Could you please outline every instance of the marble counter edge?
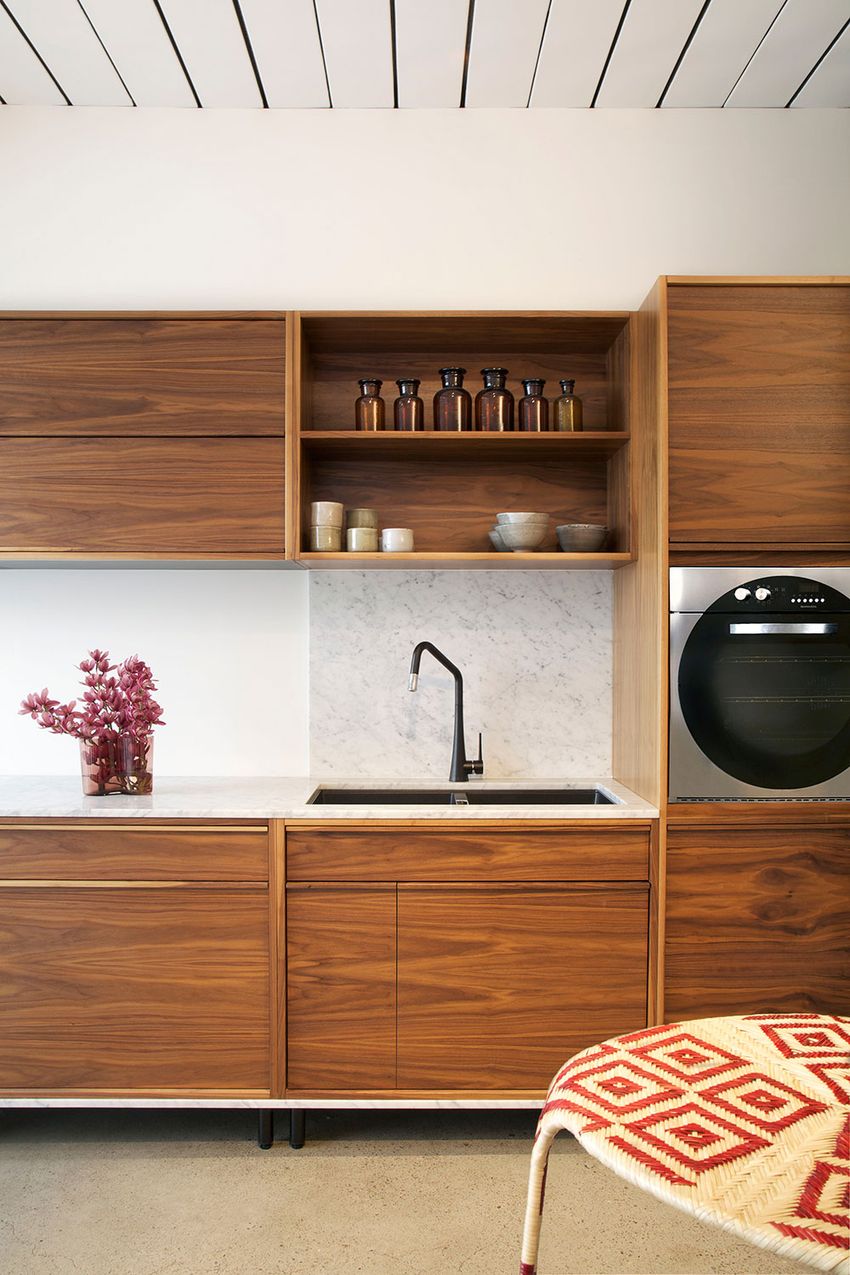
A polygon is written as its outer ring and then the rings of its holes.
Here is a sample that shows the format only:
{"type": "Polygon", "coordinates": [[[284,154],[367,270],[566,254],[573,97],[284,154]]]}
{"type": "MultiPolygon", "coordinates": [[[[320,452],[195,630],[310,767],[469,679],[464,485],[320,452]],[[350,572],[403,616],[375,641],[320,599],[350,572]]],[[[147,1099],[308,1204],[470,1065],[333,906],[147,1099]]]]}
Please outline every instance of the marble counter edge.
{"type": "Polygon", "coordinates": [[[318,786],[428,790],[452,786],[436,780],[368,779],[326,780],[320,777],[243,778],[165,778],[158,781],[151,797],[84,798],[79,792],[79,781],[68,777],[0,776],[0,819],[162,819],[280,820],[318,822],[411,820],[461,822],[500,821],[657,819],[658,809],[609,777],[471,781],[483,789],[538,789],[542,787],[601,787],[619,800],[615,805],[487,805],[462,807],[423,805],[367,804],[316,806],[307,803],[318,786]]]}

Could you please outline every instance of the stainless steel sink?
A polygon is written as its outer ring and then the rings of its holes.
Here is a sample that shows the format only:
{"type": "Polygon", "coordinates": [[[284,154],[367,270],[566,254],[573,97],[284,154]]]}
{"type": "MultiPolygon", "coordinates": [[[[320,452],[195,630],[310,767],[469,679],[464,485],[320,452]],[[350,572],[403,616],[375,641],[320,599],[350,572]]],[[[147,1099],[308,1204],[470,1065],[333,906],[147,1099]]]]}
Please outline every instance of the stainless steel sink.
{"type": "Polygon", "coordinates": [[[472,784],[462,789],[426,789],[318,788],[307,804],[336,805],[494,805],[578,805],[617,804],[616,800],[597,787],[537,789],[511,788],[502,789],[480,788],[472,784]]]}

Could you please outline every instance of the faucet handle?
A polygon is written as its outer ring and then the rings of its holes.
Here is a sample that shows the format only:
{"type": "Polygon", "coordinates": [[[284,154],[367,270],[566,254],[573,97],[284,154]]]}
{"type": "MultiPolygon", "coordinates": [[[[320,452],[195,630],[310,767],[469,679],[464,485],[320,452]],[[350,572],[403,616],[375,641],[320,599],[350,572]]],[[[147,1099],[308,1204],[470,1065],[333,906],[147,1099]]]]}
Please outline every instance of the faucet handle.
{"type": "Polygon", "coordinates": [[[483,748],[483,734],[479,731],[478,738],[478,757],[470,763],[471,773],[478,775],[483,775],[484,771],[483,748]]]}

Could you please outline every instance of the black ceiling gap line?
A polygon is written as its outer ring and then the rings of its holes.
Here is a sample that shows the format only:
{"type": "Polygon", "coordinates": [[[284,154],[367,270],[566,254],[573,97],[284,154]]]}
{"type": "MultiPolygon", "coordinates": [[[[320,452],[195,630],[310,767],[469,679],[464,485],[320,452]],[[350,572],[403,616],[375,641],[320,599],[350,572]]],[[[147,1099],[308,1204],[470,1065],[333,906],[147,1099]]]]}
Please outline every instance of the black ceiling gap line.
{"type": "Polygon", "coordinates": [[[38,60],[65,101],[66,105],[71,106],[71,100],[37,49],[4,0],[0,0],[0,5],[38,60]]]}
{"type": "Polygon", "coordinates": [[[475,11],[475,0],[469,0],[469,6],[465,41],[462,80],[459,107],[465,109],[466,103],[469,63],[475,11]]]}
{"type": "Polygon", "coordinates": [[[153,0],[154,5],[189,86],[197,107],[201,108],[202,104],[179,48],[160,4],[159,0],[153,0]]]}
{"type": "Polygon", "coordinates": [[[313,0],[313,8],[317,31],[326,87],[329,108],[333,109],[333,104],[328,72],[323,41],[320,21],[317,6],[317,0],[313,0]]]}
{"type": "Polygon", "coordinates": [[[398,93],[398,76],[397,53],[396,28],[396,15],[395,0],[389,0],[391,35],[392,70],[393,86],[393,105],[394,109],[398,109],[399,104],[398,93]]]}
{"type": "Polygon", "coordinates": [[[590,108],[595,108],[598,97],[614,51],[630,8],[631,0],[626,0],[624,7],[622,12],[613,38],[610,46],[590,104],[590,108]]]}
{"type": "Polygon", "coordinates": [[[261,98],[263,108],[268,110],[268,102],[255,56],[250,37],[239,0],[233,0],[233,5],[258,88],[261,98]]]}
{"type": "Polygon", "coordinates": [[[711,0],[705,1],[688,36],[656,104],[656,109],[660,108],[690,46],[703,19],[710,5],[711,0]]]}
{"type": "Polygon", "coordinates": [[[835,45],[850,25],[850,18],[844,24],[805,77],[794,93],[785,105],[785,109],[789,108],[819,67],[835,45]]]}
{"type": "Polygon", "coordinates": [[[731,95],[746,72],[753,59],[789,0],[783,0],[782,4],[769,25],[761,39],[738,76],[724,99],[722,106],[725,107],[731,95]]]}
{"type": "Polygon", "coordinates": [[[137,108],[137,104],[129,88],[90,17],[82,0],[77,0],[78,5],[119,79],[133,106],[137,108]]]}
{"type": "Polygon", "coordinates": [[[542,50],[552,6],[552,0],[549,0],[545,17],[541,33],[540,41],[534,66],[526,104],[526,110],[530,107],[532,96],[542,50]]]}

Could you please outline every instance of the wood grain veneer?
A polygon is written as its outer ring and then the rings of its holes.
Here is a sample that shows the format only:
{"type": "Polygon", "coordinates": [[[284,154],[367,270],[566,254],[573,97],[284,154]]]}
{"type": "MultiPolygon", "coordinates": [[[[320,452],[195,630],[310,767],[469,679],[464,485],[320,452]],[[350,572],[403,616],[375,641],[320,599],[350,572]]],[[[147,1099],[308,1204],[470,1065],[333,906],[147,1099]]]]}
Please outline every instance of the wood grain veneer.
{"type": "Polygon", "coordinates": [[[776,1010],[850,1013],[850,827],[734,827],[718,823],[711,827],[671,826],[668,834],[665,1015],[667,1020],[776,1010]]]}
{"type": "Polygon", "coordinates": [[[539,831],[529,828],[490,832],[476,827],[460,831],[399,828],[378,828],[355,831],[329,829],[287,831],[287,873],[289,881],[430,881],[496,880],[517,881],[561,881],[648,880],[649,825],[607,825],[597,822],[592,828],[580,830],[562,829],[539,831]]]}
{"type": "Polygon", "coordinates": [[[850,545],[850,358],[850,286],[775,285],[771,286],[672,286],[669,291],[670,531],[671,541],[732,547],[744,556],[746,547],[780,550],[782,546],[850,545]]]}
{"type": "Polygon", "coordinates": [[[613,1035],[646,1025],[647,892],[639,887],[610,887],[580,892],[553,886],[438,887],[399,885],[398,940],[398,1084],[400,1088],[529,1089],[544,1091],[555,1071],[571,1053],[613,1035]]]}
{"type": "Polygon", "coordinates": [[[283,318],[208,317],[176,318],[125,315],[118,317],[41,317],[37,314],[22,318],[0,318],[0,435],[94,435],[135,438],[145,435],[169,436],[260,435],[282,436],[284,430],[285,322],[283,318]]]}
{"type": "Polygon", "coordinates": [[[150,881],[268,881],[268,825],[229,829],[177,828],[173,826],[132,826],[89,820],[76,824],[21,825],[15,822],[0,824],[0,889],[3,879],[128,881],[134,879],[150,881]]]}
{"type": "Polygon", "coordinates": [[[97,551],[129,556],[139,549],[160,554],[222,552],[261,557],[284,557],[284,438],[204,438],[158,439],[34,438],[8,438],[0,442],[0,552],[14,556],[15,551],[97,551]]]}
{"type": "Polygon", "coordinates": [[[396,885],[376,883],[368,886],[288,885],[286,902],[287,982],[287,1089],[294,1090],[372,1088],[394,1088],[396,1080],[396,885]]]}

